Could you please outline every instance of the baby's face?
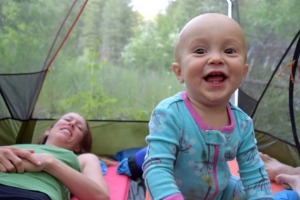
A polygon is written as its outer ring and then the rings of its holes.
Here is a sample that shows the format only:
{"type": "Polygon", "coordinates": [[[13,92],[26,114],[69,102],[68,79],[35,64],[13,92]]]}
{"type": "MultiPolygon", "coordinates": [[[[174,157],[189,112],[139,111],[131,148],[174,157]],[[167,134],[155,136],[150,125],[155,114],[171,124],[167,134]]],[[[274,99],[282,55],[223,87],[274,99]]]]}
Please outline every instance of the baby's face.
{"type": "Polygon", "coordinates": [[[179,40],[176,49],[176,63],[173,64],[173,70],[178,79],[186,84],[186,89],[190,98],[193,100],[202,104],[213,105],[227,104],[231,96],[241,83],[248,70],[248,66],[246,63],[246,42],[242,31],[238,24],[233,20],[224,15],[218,14],[206,14],[198,17],[189,22],[184,28],[180,34],[179,40]]]}

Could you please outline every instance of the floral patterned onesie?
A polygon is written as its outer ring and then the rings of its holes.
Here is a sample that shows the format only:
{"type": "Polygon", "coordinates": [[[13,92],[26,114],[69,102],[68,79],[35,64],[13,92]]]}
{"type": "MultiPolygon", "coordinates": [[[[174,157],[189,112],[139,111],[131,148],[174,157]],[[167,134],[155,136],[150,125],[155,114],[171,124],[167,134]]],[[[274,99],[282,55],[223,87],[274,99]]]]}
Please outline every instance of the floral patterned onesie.
{"type": "Polygon", "coordinates": [[[273,199],[270,182],[258,153],[254,132],[252,119],[237,107],[229,103],[227,107],[228,113],[230,117],[230,125],[223,127],[220,131],[206,126],[190,103],[185,92],[181,92],[162,101],[153,111],[149,125],[150,132],[146,139],[148,147],[145,159],[143,166],[145,182],[149,193],[152,199],[171,199],[177,195],[183,196],[185,200],[190,200],[211,199],[215,200],[222,199],[226,200],[241,199],[273,199]],[[240,180],[231,175],[227,162],[236,158],[239,166],[240,180]]]}

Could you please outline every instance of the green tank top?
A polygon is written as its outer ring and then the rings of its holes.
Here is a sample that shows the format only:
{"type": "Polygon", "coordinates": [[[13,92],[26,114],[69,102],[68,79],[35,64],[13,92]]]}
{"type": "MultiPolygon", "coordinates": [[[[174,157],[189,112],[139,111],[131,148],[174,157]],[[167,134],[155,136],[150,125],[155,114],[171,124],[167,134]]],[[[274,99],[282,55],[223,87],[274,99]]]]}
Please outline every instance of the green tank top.
{"type": "MultiPolygon", "coordinates": [[[[42,192],[46,194],[53,200],[61,200],[70,199],[70,193],[66,187],[57,179],[51,175],[45,172],[34,173],[26,172],[22,174],[16,173],[0,173],[0,183],[4,185],[11,186],[24,189],[42,192]]],[[[81,171],[79,162],[76,155],[71,151],[61,148],[54,146],[47,145],[29,144],[23,144],[19,145],[13,145],[23,149],[28,149],[33,150],[37,153],[48,153],[52,155],[69,166],[78,171],[81,171]]]]}

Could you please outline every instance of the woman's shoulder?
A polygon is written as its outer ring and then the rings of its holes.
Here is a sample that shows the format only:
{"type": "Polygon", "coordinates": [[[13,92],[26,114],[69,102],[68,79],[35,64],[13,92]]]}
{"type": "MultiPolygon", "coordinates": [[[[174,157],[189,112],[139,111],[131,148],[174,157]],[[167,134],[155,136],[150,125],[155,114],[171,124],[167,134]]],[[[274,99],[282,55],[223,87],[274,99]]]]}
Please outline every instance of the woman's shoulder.
{"type": "Polygon", "coordinates": [[[80,154],[79,153],[78,158],[87,159],[95,159],[99,160],[98,156],[92,153],[82,153],[84,154],[80,154]]]}
{"type": "Polygon", "coordinates": [[[99,160],[98,156],[94,155],[96,154],[90,153],[82,153],[84,154],[79,154],[77,157],[81,166],[83,166],[81,167],[89,165],[91,166],[95,165],[99,165],[100,160],[99,160]]]}

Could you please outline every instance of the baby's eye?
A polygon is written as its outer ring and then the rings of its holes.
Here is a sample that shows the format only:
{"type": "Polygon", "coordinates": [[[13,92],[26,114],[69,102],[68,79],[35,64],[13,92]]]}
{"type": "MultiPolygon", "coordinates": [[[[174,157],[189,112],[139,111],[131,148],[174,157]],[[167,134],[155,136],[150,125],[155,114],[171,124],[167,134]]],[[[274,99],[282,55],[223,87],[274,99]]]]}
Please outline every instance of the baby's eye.
{"type": "Polygon", "coordinates": [[[227,54],[232,54],[236,52],[234,49],[230,48],[226,49],[224,52],[227,54]]]}
{"type": "Polygon", "coordinates": [[[206,50],[200,48],[196,50],[195,53],[200,54],[205,54],[206,52],[206,50]]]}

